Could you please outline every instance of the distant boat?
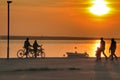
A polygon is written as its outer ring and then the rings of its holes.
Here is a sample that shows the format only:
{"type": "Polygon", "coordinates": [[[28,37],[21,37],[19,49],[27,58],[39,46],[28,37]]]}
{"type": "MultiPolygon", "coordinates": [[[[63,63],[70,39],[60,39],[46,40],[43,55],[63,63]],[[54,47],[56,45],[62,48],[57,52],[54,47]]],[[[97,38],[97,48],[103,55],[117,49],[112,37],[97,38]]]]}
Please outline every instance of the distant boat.
{"type": "Polygon", "coordinates": [[[82,53],[72,52],[66,52],[67,56],[67,58],[88,58],[89,56],[87,53],[87,52],[82,53]]]}

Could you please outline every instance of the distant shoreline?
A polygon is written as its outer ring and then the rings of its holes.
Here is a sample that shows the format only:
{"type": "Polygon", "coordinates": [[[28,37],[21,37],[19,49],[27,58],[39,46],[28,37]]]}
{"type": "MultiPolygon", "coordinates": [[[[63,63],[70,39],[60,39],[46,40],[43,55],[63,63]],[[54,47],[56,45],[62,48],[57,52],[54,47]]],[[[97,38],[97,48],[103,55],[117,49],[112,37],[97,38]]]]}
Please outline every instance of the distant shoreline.
{"type": "MultiPolygon", "coordinates": [[[[12,59],[10,60],[15,59],[29,59],[27,60],[31,59],[29,60],[34,59],[96,59],[96,57],[92,57],[84,58],[74,58],[62,57],[46,57],[44,58],[10,58],[7,60],[12,59]]],[[[3,59],[8,59],[6,58],[0,58],[0,60],[3,59]]],[[[105,59],[103,56],[102,59],[105,59]]],[[[117,58],[120,59],[120,57],[117,58]]]]}
{"type": "MultiPolygon", "coordinates": [[[[77,37],[63,36],[10,36],[10,40],[24,40],[28,37],[32,40],[36,40],[34,39],[39,40],[98,40],[101,38],[99,37],[100,38],[96,37],[77,37]]],[[[1,35],[0,38],[2,40],[7,40],[7,36],[3,35],[1,35]]],[[[112,38],[103,38],[106,40],[110,40],[112,38]]],[[[113,38],[116,40],[120,40],[120,38],[113,38]]]]}
{"type": "MultiPolygon", "coordinates": [[[[95,57],[82,58],[74,58],[62,57],[47,57],[43,58],[37,57],[39,58],[10,58],[7,60],[12,59],[95,59],[95,57]]],[[[1,59],[8,59],[6,58],[0,58],[1,59]]]]}

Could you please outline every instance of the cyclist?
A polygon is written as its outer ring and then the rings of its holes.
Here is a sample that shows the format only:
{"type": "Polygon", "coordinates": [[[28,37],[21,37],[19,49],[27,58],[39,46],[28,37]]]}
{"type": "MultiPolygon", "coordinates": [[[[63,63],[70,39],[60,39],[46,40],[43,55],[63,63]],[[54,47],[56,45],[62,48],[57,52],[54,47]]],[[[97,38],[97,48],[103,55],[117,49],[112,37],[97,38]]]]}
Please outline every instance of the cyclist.
{"type": "Polygon", "coordinates": [[[29,41],[29,37],[28,39],[27,37],[24,43],[24,47],[26,50],[26,54],[25,52],[26,57],[26,59],[29,52],[29,48],[31,45],[29,41]]]}

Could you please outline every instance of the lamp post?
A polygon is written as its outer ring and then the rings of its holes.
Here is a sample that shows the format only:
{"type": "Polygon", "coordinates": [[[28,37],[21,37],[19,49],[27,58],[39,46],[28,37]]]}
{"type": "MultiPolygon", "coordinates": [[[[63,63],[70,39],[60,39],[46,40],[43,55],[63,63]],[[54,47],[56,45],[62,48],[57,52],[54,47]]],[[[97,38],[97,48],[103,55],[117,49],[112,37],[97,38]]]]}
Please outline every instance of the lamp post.
{"type": "Polygon", "coordinates": [[[7,59],[9,59],[9,46],[10,34],[10,3],[11,3],[13,2],[9,0],[7,1],[8,5],[8,30],[7,43],[7,59]]]}

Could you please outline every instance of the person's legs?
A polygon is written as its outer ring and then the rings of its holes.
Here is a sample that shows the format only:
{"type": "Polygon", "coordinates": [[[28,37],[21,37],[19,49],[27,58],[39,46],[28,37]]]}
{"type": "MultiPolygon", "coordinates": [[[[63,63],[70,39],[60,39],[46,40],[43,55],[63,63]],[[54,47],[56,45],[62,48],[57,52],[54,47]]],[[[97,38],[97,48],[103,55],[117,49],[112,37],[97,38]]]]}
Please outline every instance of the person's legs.
{"type": "Polygon", "coordinates": [[[110,54],[109,59],[111,59],[112,55],[113,54],[110,54]]]}
{"type": "Polygon", "coordinates": [[[96,57],[96,61],[99,61],[100,59],[99,55],[97,53],[96,57]]]}
{"type": "Polygon", "coordinates": [[[96,61],[98,61],[98,54],[96,57],[96,61]]]}
{"type": "Polygon", "coordinates": [[[104,49],[102,52],[105,57],[106,61],[108,59],[104,51],[104,49]]]}
{"type": "Polygon", "coordinates": [[[101,60],[101,53],[99,53],[98,56],[99,60],[101,60]]]}
{"type": "Polygon", "coordinates": [[[114,60],[113,54],[111,54],[111,60],[114,60]]]}
{"type": "Polygon", "coordinates": [[[37,50],[35,48],[34,52],[35,54],[35,58],[37,58],[37,50]]]}
{"type": "Polygon", "coordinates": [[[108,58],[111,59],[111,53],[108,58]]]}
{"type": "Polygon", "coordinates": [[[113,52],[112,52],[114,57],[115,57],[117,61],[118,58],[115,53],[115,50],[113,50],[113,52]]]}
{"type": "Polygon", "coordinates": [[[101,52],[97,52],[96,55],[96,61],[100,61],[99,60],[101,61],[101,52]]]}
{"type": "Polygon", "coordinates": [[[29,50],[30,49],[26,48],[26,59],[28,56],[29,50]]]}
{"type": "Polygon", "coordinates": [[[114,51],[112,49],[111,51],[111,60],[114,60],[113,54],[114,56],[114,51]]]}
{"type": "Polygon", "coordinates": [[[117,61],[118,58],[114,52],[114,55],[117,61]]]}

